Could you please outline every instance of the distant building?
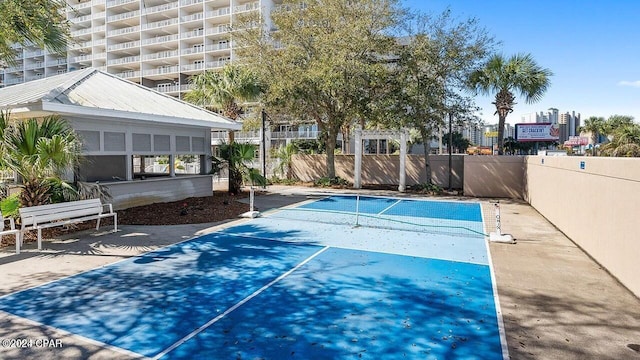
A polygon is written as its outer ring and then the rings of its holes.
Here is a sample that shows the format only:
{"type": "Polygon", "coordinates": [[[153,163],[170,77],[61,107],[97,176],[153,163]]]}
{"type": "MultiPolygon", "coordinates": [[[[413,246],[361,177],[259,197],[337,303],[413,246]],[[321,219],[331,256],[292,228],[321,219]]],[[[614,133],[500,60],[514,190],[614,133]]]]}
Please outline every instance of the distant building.
{"type": "Polygon", "coordinates": [[[568,112],[560,115],[559,125],[560,133],[560,142],[566,141],[572,136],[578,136],[580,133],[579,129],[581,125],[581,121],[579,112],[576,116],[575,110],[571,114],[568,112]]]}

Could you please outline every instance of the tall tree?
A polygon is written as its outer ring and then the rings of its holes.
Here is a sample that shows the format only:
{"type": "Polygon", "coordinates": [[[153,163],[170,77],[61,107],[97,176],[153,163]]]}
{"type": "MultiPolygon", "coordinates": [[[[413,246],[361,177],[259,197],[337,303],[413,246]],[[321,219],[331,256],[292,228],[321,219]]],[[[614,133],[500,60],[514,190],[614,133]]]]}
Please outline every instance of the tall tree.
{"type": "Polygon", "coordinates": [[[218,112],[225,116],[234,120],[238,120],[244,112],[240,103],[247,102],[254,102],[258,100],[263,90],[256,74],[249,70],[248,68],[230,64],[226,64],[221,70],[209,70],[189,78],[193,88],[185,95],[185,100],[218,112]]]}
{"type": "Polygon", "coordinates": [[[273,9],[270,19],[262,19],[263,26],[257,27],[258,19],[246,19],[237,23],[234,38],[237,42],[240,58],[258,69],[268,88],[265,100],[270,111],[283,113],[299,119],[316,122],[321,133],[326,134],[325,144],[327,157],[326,168],[328,178],[335,178],[334,154],[338,135],[345,124],[350,124],[367,118],[363,111],[370,97],[372,85],[379,78],[379,74],[387,71],[385,62],[381,60],[382,55],[388,54],[394,40],[389,34],[401,12],[397,0],[365,0],[355,1],[333,0],[284,0],[281,6],[273,9]],[[270,32],[274,27],[278,31],[270,32]]]}
{"type": "Polygon", "coordinates": [[[605,118],[601,117],[592,116],[585,120],[584,125],[580,127],[580,132],[590,132],[591,144],[593,144],[592,153],[593,157],[597,155],[596,149],[596,145],[598,142],[599,135],[606,132],[605,125],[605,118]]]}
{"type": "Polygon", "coordinates": [[[23,188],[20,195],[21,203],[25,206],[34,206],[49,203],[51,194],[52,185],[56,183],[60,184],[65,173],[70,169],[76,168],[79,163],[81,155],[80,139],[66,121],[57,116],[48,116],[41,120],[33,118],[14,123],[9,123],[9,114],[5,112],[0,112],[0,124],[2,136],[2,157],[0,163],[0,167],[11,169],[20,175],[23,188]]]}
{"type": "Polygon", "coordinates": [[[499,118],[498,129],[498,152],[502,155],[504,140],[504,126],[507,115],[513,111],[516,97],[514,92],[523,97],[527,103],[533,103],[540,100],[550,85],[551,71],[538,65],[530,54],[517,54],[507,58],[500,54],[496,54],[490,58],[482,68],[472,73],[469,79],[469,84],[472,89],[484,95],[495,95],[494,105],[499,118]]]}
{"type": "Polygon", "coordinates": [[[640,124],[633,122],[633,117],[627,116],[614,115],[608,119],[605,126],[608,130],[611,141],[603,146],[601,148],[603,155],[607,156],[622,157],[640,157],[640,124]]]}
{"type": "Polygon", "coordinates": [[[14,65],[16,53],[12,46],[15,42],[22,45],[33,44],[54,52],[65,52],[69,36],[69,24],[66,18],[67,1],[61,0],[1,0],[0,5],[0,50],[0,64],[14,65]]]}
{"type": "Polygon", "coordinates": [[[435,131],[444,125],[448,113],[458,121],[462,121],[472,117],[475,108],[472,100],[460,91],[466,87],[467,79],[471,71],[478,68],[492,50],[494,41],[480,25],[476,19],[456,20],[448,10],[434,18],[420,13],[408,18],[403,30],[406,36],[400,40],[396,53],[397,57],[392,67],[393,73],[391,81],[394,87],[392,107],[395,107],[395,114],[390,118],[397,126],[417,129],[424,147],[425,159],[425,169],[427,184],[431,184],[431,171],[429,157],[431,140],[435,131]]]}

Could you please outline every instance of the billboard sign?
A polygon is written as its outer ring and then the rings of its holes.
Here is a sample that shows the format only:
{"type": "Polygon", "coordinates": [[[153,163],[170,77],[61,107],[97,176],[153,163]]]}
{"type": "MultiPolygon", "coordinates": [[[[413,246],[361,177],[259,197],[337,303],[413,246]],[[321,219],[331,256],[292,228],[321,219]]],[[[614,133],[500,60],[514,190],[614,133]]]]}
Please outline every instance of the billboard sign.
{"type": "Polygon", "coordinates": [[[570,136],[568,140],[564,142],[565,147],[566,146],[577,146],[588,145],[589,141],[589,138],[587,137],[574,136],[570,136]]]}
{"type": "Polygon", "coordinates": [[[516,140],[520,142],[533,141],[559,141],[559,129],[557,125],[549,123],[521,123],[515,125],[516,140]]]}

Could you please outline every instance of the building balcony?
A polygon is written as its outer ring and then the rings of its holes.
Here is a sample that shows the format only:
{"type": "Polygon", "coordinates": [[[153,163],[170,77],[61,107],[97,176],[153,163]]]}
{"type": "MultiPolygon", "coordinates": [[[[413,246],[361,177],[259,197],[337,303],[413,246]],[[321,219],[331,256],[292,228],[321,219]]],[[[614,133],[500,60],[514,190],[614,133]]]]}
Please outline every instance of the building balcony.
{"type": "Polygon", "coordinates": [[[223,50],[231,49],[229,43],[218,43],[220,44],[215,44],[207,45],[206,47],[206,51],[209,52],[223,50]]]}
{"type": "Polygon", "coordinates": [[[24,78],[20,77],[16,78],[6,79],[4,83],[6,84],[4,85],[12,85],[22,83],[24,82],[24,78]]]}
{"type": "Polygon", "coordinates": [[[230,30],[230,24],[222,24],[215,27],[207,29],[206,34],[209,35],[214,35],[228,33],[230,30]]]}
{"type": "Polygon", "coordinates": [[[31,81],[40,79],[44,78],[44,74],[40,73],[35,75],[29,76],[26,77],[26,81],[31,81]]]}
{"type": "Polygon", "coordinates": [[[144,70],[143,73],[144,76],[152,76],[156,75],[169,74],[178,73],[180,69],[179,70],[179,66],[175,65],[176,66],[167,66],[161,67],[154,69],[144,70]]]}
{"type": "Polygon", "coordinates": [[[96,20],[99,19],[104,19],[106,15],[106,12],[102,11],[104,12],[100,12],[93,14],[92,15],[92,19],[96,20]]]}
{"type": "Polygon", "coordinates": [[[41,69],[44,68],[45,65],[44,62],[38,62],[34,63],[25,65],[25,70],[41,69]]]}
{"type": "Polygon", "coordinates": [[[111,37],[111,36],[115,36],[133,33],[137,32],[140,30],[140,26],[135,26],[131,27],[128,27],[114,30],[108,31],[107,35],[111,37]]]}
{"type": "Polygon", "coordinates": [[[142,45],[147,45],[163,43],[173,41],[175,41],[179,39],[179,35],[177,34],[173,34],[175,35],[171,35],[157,36],[153,38],[145,39],[142,40],[142,45]]]}
{"type": "Polygon", "coordinates": [[[132,11],[115,15],[109,16],[107,18],[107,22],[112,22],[130,19],[137,17],[141,14],[139,10],[134,10],[136,11],[132,11]]]}
{"type": "Polygon", "coordinates": [[[72,31],[70,33],[72,37],[78,37],[83,35],[90,34],[94,31],[92,28],[85,28],[87,29],[83,29],[72,31]]]}
{"type": "Polygon", "coordinates": [[[220,68],[224,66],[226,64],[230,62],[230,60],[219,60],[215,61],[207,62],[207,67],[208,69],[215,68],[220,68]]]}
{"type": "Polygon", "coordinates": [[[66,65],[67,63],[67,59],[65,58],[60,58],[58,59],[46,62],[46,65],[47,67],[56,66],[66,65]]]}
{"type": "Polygon", "coordinates": [[[171,51],[164,51],[151,54],[147,54],[142,56],[142,60],[144,61],[151,60],[161,59],[178,56],[179,54],[178,50],[175,50],[171,51]]]}
{"type": "Polygon", "coordinates": [[[110,0],[105,2],[107,7],[111,7],[123,5],[132,3],[136,3],[139,1],[137,0],[110,0]]]}
{"type": "Polygon", "coordinates": [[[203,0],[181,0],[180,2],[180,6],[188,6],[190,5],[199,4],[203,3],[203,0]]]}
{"type": "Polygon", "coordinates": [[[182,33],[180,37],[181,39],[185,39],[197,37],[200,37],[204,35],[204,30],[200,29],[199,30],[195,30],[182,33]]]}
{"type": "Polygon", "coordinates": [[[183,49],[180,51],[181,55],[201,54],[204,53],[205,48],[203,47],[205,46],[194,46],[194,47],[183,49]]]}
{"type": "Polygon", "coordinates": [[[6,73],[19,72],[23,71],[23,66],[21,65],[17,65],[19,66],[13,66],[5,68],[5,71],[6,73]]]}
{"type": "Polygon", "coordinates": [[[146,7],[143,11],[144,14],[151,14],[165,11],[173,9],[177,9],[179,6],[179,2],[177,1],[173,2],[147,8],[146,7]]]}
{"type": "Polygon", "coordinates": [[[70,59],[72,63],[86,62],[89,61],[93,60],[93,55],[91,54],[87,55],[84,55],[73,57],[70,59]]]}
{"type": "Polygon", "coordinates": [[[167,85],[163,84],[156,87],[155,90],[162,93],[174,93],[182,91],[180,85],[167,85]]]}
{"type": "Polygon", "coordinates": [[[141,76],[142,72],[140,71],[135,71],[131,70],[113,74],[116,76],[127,79],[130,78],[136,78],[141,76]]]}
{"type": "Polygon", "coordinates": [[[69,21],[73,24],[78,24],[83,22],[87,22],[92,20],[92,16],[90,13],[89,15],[79,16],[81,17],[70,18],[69,21]]]}
{"type": "Polygon", "coordinates": [[[142,30],[156,29],[179,24],[179,19],[177,18],[172,18],[174,19],[169,19],[150,23],[144,24],[142,26],[142,30]]]}
{"type": "Polygon", "coordinates": [[[204,15],[202,12],[198,12],[190,15],[182,16],[181,19],[182,22],[186,22],[202,20],[204,19],[204,15]]]}
{"type": "Polygon", "coordinates": [[[135,47],[139,47],[141,42],[137,40],[135,41],[130,41],[128,42],[111,45],[110,44],[107,48],[108,51],[115,51],[119,50],[135,48],[135,47]]]}
{"type": "Polygon", "coordinates": [[[40,57],[44,56],[44,50],[36,50],[34,51],[30,51],[25,53],[24,56],[25,58],[29,58],[40,57]]]}
{"type": "Polygon", "coordinates": [[[230,14],[230,8],[228,7],[224,8],[221,8],[217,10],[211,11],[207,11],[206,14],[206,18],[211,18],[221,16],[225,16],[230,14]]]}
{"type": "Polygon", "coordinates": [[[234,7],[234,13],[244,12],[256,10],[261,8],[260,7],[259,2],[255,2],[251,3],[248,3],[243,5],[237,6],[234,7]]]}
{"type": "Polygon", "coordinates": [[[195,63],[191,64],[181,65],[181,70],[186,72],[191,71],[195,71],[204,70],[204,63],[195,63]]]}
{"type": "Polygon", "coordinates": [[[107,61],[107,65],[118,65],[136,62],[140,62],[140,56],[130,56],[122,58],[109,60],[107,61]]]}

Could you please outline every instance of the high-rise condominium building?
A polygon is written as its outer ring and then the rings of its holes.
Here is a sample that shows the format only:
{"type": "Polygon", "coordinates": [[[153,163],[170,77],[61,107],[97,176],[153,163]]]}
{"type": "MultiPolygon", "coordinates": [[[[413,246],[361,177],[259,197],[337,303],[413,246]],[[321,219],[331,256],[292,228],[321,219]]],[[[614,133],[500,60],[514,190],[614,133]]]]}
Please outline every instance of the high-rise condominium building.
{"type": "Polygon", "coordinates": [[[69,5],[67,16],[71,23],[71,35],[73,39],[65,54],[53,54],[35,47],[13,47],[17,50],[16,65],[0,70],[0,86],[6,86],[89,67],[97,68],[173,96],[179,96],[188,89],[188,77],[208,69],[219,68],[234,58],[234,48],[229,29],[242,13],[259,10],[268,20],[270,11],[279,1],[271,0],[67,0],[69,5]]]}

